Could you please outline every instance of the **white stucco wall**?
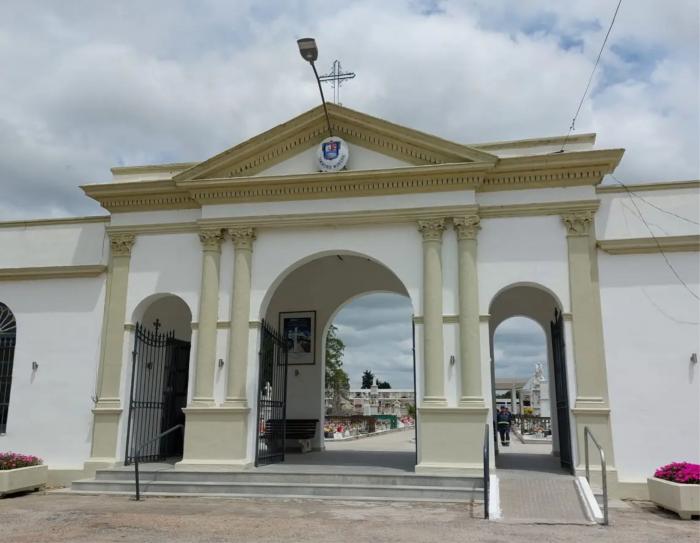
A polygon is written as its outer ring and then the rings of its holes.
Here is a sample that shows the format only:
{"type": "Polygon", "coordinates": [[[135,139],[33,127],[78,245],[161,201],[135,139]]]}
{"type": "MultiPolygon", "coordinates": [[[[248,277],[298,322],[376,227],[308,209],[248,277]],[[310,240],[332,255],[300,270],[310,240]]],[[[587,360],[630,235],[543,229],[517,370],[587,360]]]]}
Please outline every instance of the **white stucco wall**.
{"type": "Polygon", "coordinates": [[[598,239],[650,238],[649,230],[640,217],[641,213],[655,236],[697,235],[699,230],[697,223],[700,219],[700,188],[685,188],[658,190],[644,190],[638,187],[632,187],[633,196],[626,192],[602,193],[598,195],[601,201],[600,209],[596,215],[596,230],[598,239]],[[657,208],[659,208],[691,220],[687,222],[657,208]]]}
{"type": "Polygon", "coordinates": [[[105,222],[94,223],[68,223],[49,225],[5,226],[0,222],[0,268],[83,265],[106,264],[109,253],[109,242],[105,230],[105,222]]]}
{"type": "Polygon", "coordinates": [[[486,219],[481,221],[482,230],[479,234],[478,248],[479,301],[481,314],[488,314],[491,302],[499,291],[514,284],[529,283],[538,284],[551,292],[559,301],[564,312],[569,312],[568,252],[565,228],[559,216],[546,216],[544,217],[522,217],[498,219],[486,219]]]}
{"type": "Polygon", "coordinates": [[[40,280],[0,282],[0,300],[13,310],[17,323],[17,337],[6,435],[0,436],[0,450],[38,455],[52,468],[81,469],[90,452],[93,397],[99,358],[105,284],[105,275],[93,278],[40,280]],[[31,365],[35,360],[39,368],[34,372],[31,365]]]}
{"type": "MultiPolygon", "coordinates": [[[[700,352],[700,313],[698,302],[679,283],[665,263],[661,254],[625,255],[614,256],[599,252],[600,279],[606,355],[615,453],[620,481],[643,482],[657,467],[675,461],[700,462],[700,365],[690,362],[690,354],[700,352]]],[[[689,253],[670,253],[666,256],[695,293],[700,292],[700,267],[697,252],[689,253]]]]}

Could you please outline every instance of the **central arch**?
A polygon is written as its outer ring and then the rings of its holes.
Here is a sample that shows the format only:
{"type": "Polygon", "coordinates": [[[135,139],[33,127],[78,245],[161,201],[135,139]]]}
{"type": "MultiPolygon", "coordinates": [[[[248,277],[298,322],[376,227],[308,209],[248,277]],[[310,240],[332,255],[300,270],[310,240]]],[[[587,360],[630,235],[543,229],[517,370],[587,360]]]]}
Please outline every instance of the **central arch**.
{"type": "Polygon", "coordinates": [[[312,420],[319,421],[314,436],[310,443],[312,450],[324,449],[323,423],[326,412],[324,385],[326,335],[336,315],[351,301],[372,293],[391,293],[403,296],[411,300],[408,290],[396,274],[385,265],[372,258],[362,254],[339,251],[331,253],[327,252],[302,259],[288,269],[275,280],[264,298],[261,310],[261,319],[278,330],[285,337],[285,324],[297,319],[312,320],[311,338],[303,338],[304,345],[299,345],[298,337],[307,333],[295,328],[293,344],[300,352],[290,353],[286,393],[286,419],[291,420],[312,420]]]}

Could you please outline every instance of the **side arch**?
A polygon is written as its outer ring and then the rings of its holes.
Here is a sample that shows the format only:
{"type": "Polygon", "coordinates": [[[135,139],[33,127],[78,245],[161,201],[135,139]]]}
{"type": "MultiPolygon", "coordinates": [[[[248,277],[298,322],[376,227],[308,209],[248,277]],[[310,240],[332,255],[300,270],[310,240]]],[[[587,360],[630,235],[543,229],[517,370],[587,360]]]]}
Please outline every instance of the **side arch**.
{"type": "Polygon", "coordinates": [[[17,325],[15,315],[8,306],[0,301],[0,435],[5,434],[7,424],[11,391],[15,349],[17,330],[17,325]]]}

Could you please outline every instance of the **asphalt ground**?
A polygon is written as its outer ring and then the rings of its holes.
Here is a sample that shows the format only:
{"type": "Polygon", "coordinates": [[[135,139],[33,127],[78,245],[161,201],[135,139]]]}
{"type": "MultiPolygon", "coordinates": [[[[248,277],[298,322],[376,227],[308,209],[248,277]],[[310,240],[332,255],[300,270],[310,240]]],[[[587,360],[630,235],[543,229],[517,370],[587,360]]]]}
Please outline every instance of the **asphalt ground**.
{"type": "Polygon", "coordinates": [[[504,542],[535,541],[539,543],[578,541],[626,543],[700,541],[700,521],[680,521],[676,516],[645,502],[628,502],[629,507],[611,511],[611,526],[520,524],[483,520],[481,505],[449,505],[399,502],[364,502],[325,500],[226,499],[185,497],[175,498],[149,498],[139,503],[123,496],[79,496],[49,492],[31,493],[0,499],[0,542],[5,543],[84,543],[124,542],[163,543],[198,542],[325,542],[372,543],[395,542],[407,543],[420,542],[504,542]]]}

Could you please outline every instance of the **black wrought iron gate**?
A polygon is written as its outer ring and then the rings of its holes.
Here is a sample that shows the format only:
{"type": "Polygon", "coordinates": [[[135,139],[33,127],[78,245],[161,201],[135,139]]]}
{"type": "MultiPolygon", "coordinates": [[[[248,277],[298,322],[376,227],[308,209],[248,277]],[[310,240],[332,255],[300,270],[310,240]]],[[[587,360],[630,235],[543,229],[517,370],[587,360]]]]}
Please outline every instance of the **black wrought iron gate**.
{"type": "Polygon", "coordinates": [[[16,342],[16,321],[14,315],[6,305],[0,303],[0,434],[5,434],[9,407],[15,346],[16,342]]]}
{"type": "Polygon", "coordinates": [[[570,429],[569,408],[566,361],[563,317],[559,310],[555,310],[554,320],[550,323],[554,369],[556,412],[558,428],[560,459],[561,466],[572,472],[573,470],[570,429]]]}
{"type": "Polygon", "coordinates": [[[286,340],[267,322],[263,321],[261,326],[260,361],[259,367],[257,423],[256,466],[280,462],[285,460],[286,406],[288,349],[286,340]]]}
{"type": "MultiPolygon", "coordinates": [[[[190,343],[175,339],[174,331],[158,332],[158,326],[153,330],[148,330],[140,323],[136,325],[134,348],[132,355],[132,370],[125,461],[127,465],[133,462],[136,449],[142,444],[154,438],[160,433],[177,424],[184,424],[184,415],[181,410],[186,404],[190,343]]],[[[181,432],[174,432],[145,447],[138,455],[139,462],[159,461],[171,457],[181,456],[183,445],[181,432]]]]}

